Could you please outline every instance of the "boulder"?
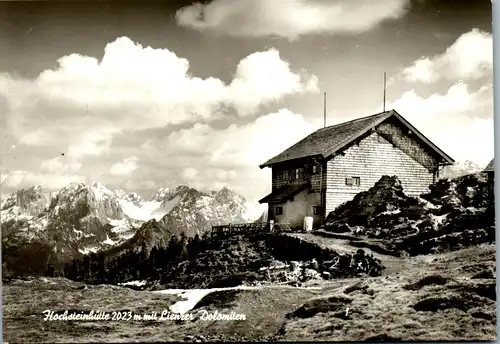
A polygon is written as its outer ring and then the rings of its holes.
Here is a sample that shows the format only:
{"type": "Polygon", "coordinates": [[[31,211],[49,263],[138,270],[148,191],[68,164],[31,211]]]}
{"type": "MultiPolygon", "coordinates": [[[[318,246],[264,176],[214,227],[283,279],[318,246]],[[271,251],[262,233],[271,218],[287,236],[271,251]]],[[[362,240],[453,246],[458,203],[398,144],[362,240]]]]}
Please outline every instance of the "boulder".
{"type": "Polygon", "coordinates": [[[348,231],[355,235],[383,239],[385,247],[392,251],[405,252],[412,255],[433,253],[454,250],[472,245],[494,241],[494,205],[488,195],[488,181],[482,174],[472,174],[449,180],[442,180],[429,187],[430,192],[422,194],[420,198],[407,196],[397,176],[384,176],[369,190],[358,193],[352,200],[341,205],[329,214],[325,222],[325,231],[340,232],[348,231]]]}

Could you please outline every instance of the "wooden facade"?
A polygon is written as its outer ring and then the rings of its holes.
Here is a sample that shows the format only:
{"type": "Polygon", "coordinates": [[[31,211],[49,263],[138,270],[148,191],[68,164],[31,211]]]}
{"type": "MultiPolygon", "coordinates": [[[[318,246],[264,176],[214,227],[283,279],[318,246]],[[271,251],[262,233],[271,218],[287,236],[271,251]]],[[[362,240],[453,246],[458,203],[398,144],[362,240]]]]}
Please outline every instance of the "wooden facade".
{"type": "Polygon", "coordinates": [[[313,224],[320,224],[324,219],[324,198],[326,186],[326,164],[318,162],[317,160],[310,158],[286,162],[272,167],[272,192],[294,185],[303,187],[287,199],[268,203],[268,219],[278,222],[288,222],[292,228],[302,227],[305,216],[309,216],[313,217],[313,224]]]}
{"type": "Polygon", "coordinates": [[[495,185],[494,178],[494,160],[493,158],[483,171],[487,176],[488,180],[488,184],[489,190],[488,188],[490,198],[494,200],[494,183],[495,185]]]}
{"type": "Polygon", "coordinates": [[[325,210],[327,214],[346,201],[352,200],[357,193],[368,190],[384,175],[395,175],[399,178],[406,193],[412,196],[417,196],[427,191],[429,186],[436,181],[439,169],[439,160],[423,147],[418,139],[404,134],[402,130],[392,123],[383,123],[357,142],[347,147],[340,153],[327,162],[326,177],[326,201],[325,210]],[[354,183],[345,182],[349,178],[356,178],[354,183]]]}
{"type": "Polygon", "coordinates": [[[289,221],[292,228],[301,228],[305,216],[313,216],[313,228],[321,225],[325,217],[339,205],[352,199],[359,192],[368,190],[384,175],[396,175],[400,180],[407,194],[416,196],[428,190],[429,185],[436,181],[440,169],[443,165],[453,163],[452,159],[448,157],[394,111],[391,111],[319,130],[282,153],[260,167],[272,167],[272,193],[263,199],[260,203],[268,203],[268,219],[280,222],[289,221]],[[321,150],[314,150],[314,143],[322,146],[321,150]],[[304,156],[300,157],[301,148],[305,152],[304,156]],[[334,149],[328,149],[328,140],[334,149]]]}

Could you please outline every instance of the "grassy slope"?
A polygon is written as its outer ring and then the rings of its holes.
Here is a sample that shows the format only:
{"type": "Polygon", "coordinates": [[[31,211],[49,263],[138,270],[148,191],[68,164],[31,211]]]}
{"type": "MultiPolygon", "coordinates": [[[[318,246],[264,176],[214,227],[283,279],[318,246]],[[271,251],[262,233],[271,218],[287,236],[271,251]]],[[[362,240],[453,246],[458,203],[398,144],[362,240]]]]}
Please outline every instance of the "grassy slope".
{"type": "MultiPolygon", "coordinates": [[[[364,279],[354,278],[321,282],[322,290],[313,290],[274,288],[209,295],[201,301],[195,313],[201,308],[227,313],[233,311],[246,314],[248,320],[239,322],[223,321],[165,322],[44,322],[40,312],[46,309],[104,310],[108,311],[128,309],[141,313],[164,310],[174,301],[174,297],[110,286],[92,286],[87,290],[77,289],[78,284],[62,279],[49,279],[54,285],[41,280],[8,282],[4,287],[4,339],[9,342],[116,342],[184,340],[188,336],[204,336],[199,338],[206,340],[260,340],[271,339],[293,341],[314,339],[319,340],[342,341],[367,339],[442,340],[495,340],[495,314],[496,302],[488,298],[494,279],[469,279],[476,273],[486,268],[495,269],[495,248],[489,244],[448,253],[399,259],[400,267],[395,260],[384,276],[364,279]],[[448,303],[464,309],[451,308],[431,311],[416,311],[412,306],[430,297],[448,298],[448,303]],[[428,276],[436,274],[444,278],[444,284],[433,284],[410,288],[406,287],[428,276]],[[310,314],[305,317],[286,315],[300,309],[304,303],[310,314]],[[334,295],[340,300],[351,299],[349,303],[327,300],[334,295]],[[350,310],[345,318],[346,307],[350,310]]],[[[437,306],[436,301],[429,306],[437,306]]]]}
{"type": "Polygon", "coordinates": [[[144,322],[120,322],[98,321],[88,322],[54,321],[44,321],[42,312],[46,310],[61,311],[67,310],[82,311],[105,311],[109,312],[130,310],[139,313],[165,310],[178,298],[171,296],[160,295],[148,292],[139,293],[127,288],[123,288],[115,286],[92,286],[88,289],[80,289],[83,284],[60,278],[43,279],[17,280],[3,284],[3,312],[4,340],[8,342],[50,342],[54,343],[75,342],[98,342],[103,340],[107,342],[128,342],[146,336],[150,340],[168,340],[169,335],[149,326],[144,326],[144,322]]]}
{"type": "Polygon", "coordinates": [[[496,336],[496,302],[485,296],[494,297],[495,279],[470,279],[473,275],[486,268],[495,269],[495,248],[490,245],[484,245],[454,252],[404,259],[399,273],[392,269],[392,274],[375,278],[357,279],[338,288],[332,288],[316,303],[328,307],[328,303],[325,299],[330,296],[348,296],[352,301],[340,307],[336,305],[330,306],[330,310],[310,317],[293,317],[287,320],[281,331],[280,340],[329,340],[342,341],[383,339],[388,340],[440,341],[447,340],[494,340],[496,336]],[[416,311],[413,306],[425,299],[434,299],[427,308],[439,307],[439,302],[442,309],[436,310],[416,311]],[[435,279],[444,284],[426,283],[419,288],[414,285],[425,277],[434,275],[441,276],[435,279]],[[342,316],[349,306],[348,318],[342,317],[342,316]],[[356,290],[349,292],[348,287],[356,290]]]}
{"type": "MultiPolygon", "coordinates": [[[[204,321],[200,320],[175,322],[171,320],[163,321],[87,321],[60,321],[44,322],[42,312],[47,309],[56,311],[73,310],[79,311],[84,310],[107,311],[130,310],[138,314],[147,314],[155,311],[160,312],[168,308],[177,298],[173,296],[112,286],[91,286],[88,290],[78,289],[80,284],[64,279],[51,279],[24,281],[14,281],[4,285],[4,339],[8,342],[50,342],[54,343],[79,342],[120,342],[183,341],[188,335],[202,335],[208,339],[242,340],[240,339],[256,340],[265,338],[277,332],[282,325],[282,320],[286,314],[319,292],[300,289],[283,288],[252,291],[241,291],[229,304],[226,295],[218,295],[219,301],[215,308],[212,304],[214,297],[203,309],[216,310],[221,313],[228,313],[232,310],[247,315],[247,321],[204,321]],[[286,295],[286,302],[281,298],[286,295]]],[[[192,314],[197,315],[200,309],[195,309],[192,314]]]]}

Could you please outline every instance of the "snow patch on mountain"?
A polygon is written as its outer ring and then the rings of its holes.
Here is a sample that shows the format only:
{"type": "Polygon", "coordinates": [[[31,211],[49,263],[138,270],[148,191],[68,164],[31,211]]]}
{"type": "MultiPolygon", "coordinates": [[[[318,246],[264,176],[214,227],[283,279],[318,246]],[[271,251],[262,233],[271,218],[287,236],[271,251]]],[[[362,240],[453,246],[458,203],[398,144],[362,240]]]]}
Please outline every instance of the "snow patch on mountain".
{"type": "Polygon", "coordinates": [[[6,266],[8,270],[25,269],[32,271],[25,263],[23,255],[18,253],[22,248],[30,252],[36,252],[37,270],[46,268],[46,264],[65,261],[79,257],[84,254],[123,247],[135,247],[137,243],[146,242],[149,248],[153,243],[161,245],[167,244],[171,236],[183,233],[190,236],[210,230],[212,225],[252,221],[260,216],[262,207],[250,204],[241,196],[226,188],[207,193],[184,186],[160,189],[150,200],[144,200],[135,193],[128,193],[122,190],[111,190],[99,182],[94,182],[89,185],[81,183],[71,183],[56,192],[46,192],[39,186],[20,190],[4,199],[0,206],[1,228],[4,253],[8,256],[6,266]]]}
{"type": "Polygon", "coordinates": [[[107,236],[106,240],[103,241],[103,244],[109,245],[113,246],[119,243],[119,242],[113,240],[108,237],[110,236],[107,236]]]}
{"type": "Polygon", "coordinates": [[[93,193],[97,200],[98,201],[102,201],[106,199],[107,198],[111,198],[116,196],[114,193],[107,189],[104,185],[99,182],[93,182],[91,186],[91,189],[93,193]]]}
{"type": "Polygon", "coordinates": [[[78,250],[81,254],[86,255],[92,253],[96,253],[100,250],[99,249],[98,247],[83,247],[83,248],[78,250]]]}
{"type": "Polygon", "coordinates": [[[468,160],[464,160],[462,161],[458,161],[451,165],[443,167],[439,174],[439,179],[452,179],[460,177],[465,175],[478,173],[482,171],[480,167],[474,163],[468,160]]]}

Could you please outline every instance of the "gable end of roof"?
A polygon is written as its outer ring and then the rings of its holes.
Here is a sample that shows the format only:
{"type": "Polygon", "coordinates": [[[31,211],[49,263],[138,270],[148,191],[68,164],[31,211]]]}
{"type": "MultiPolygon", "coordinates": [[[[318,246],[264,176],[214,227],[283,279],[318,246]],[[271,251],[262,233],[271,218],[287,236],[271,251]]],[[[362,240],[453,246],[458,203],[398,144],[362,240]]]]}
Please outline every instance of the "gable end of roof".
{"type": "Polygon", "coordinates": [[[305,158],[320,157],[324,159],[330,159],[339,151],[364,135],[391,117],[394,117],[412,132],[444,161],[443,165],[453,164],[454,160],[440,149],[421,133],[395,110],[388,111],[342,123],[317,130],[304,138],[284,151],[259,166],[261,168],[268,167],[276,164],[305,158]]]}
{"type": "Polygon", "coordinates": [[[494,160],[493,158],[485,168],[483,171],[484,172],[494,172],[494,160]]]}

